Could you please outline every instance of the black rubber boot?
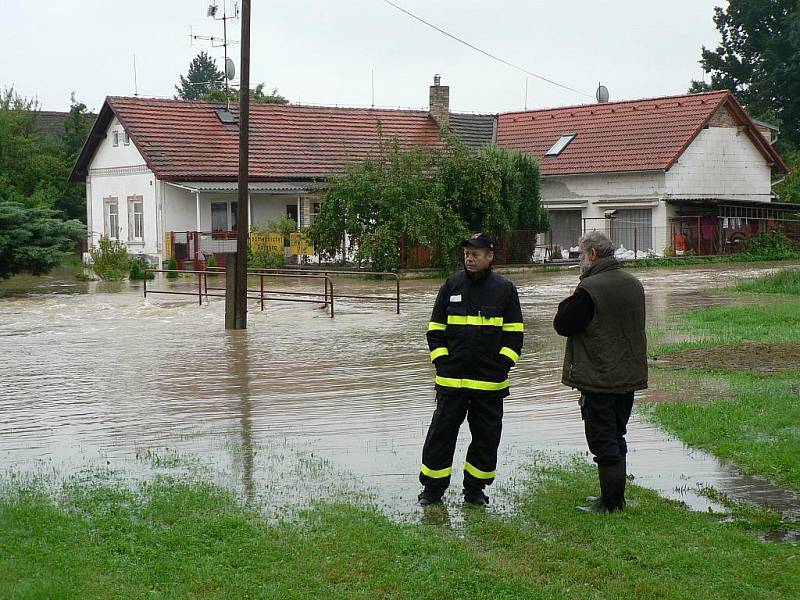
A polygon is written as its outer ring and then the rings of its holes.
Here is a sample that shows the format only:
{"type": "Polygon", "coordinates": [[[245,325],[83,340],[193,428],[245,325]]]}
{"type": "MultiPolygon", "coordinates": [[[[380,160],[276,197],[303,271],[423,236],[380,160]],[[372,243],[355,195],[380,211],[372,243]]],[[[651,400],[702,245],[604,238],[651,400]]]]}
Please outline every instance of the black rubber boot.
{"type": "Polygon", "coordinates": [[[437,488],[430,486],[425,486],[422,493],[419,494],[417,502],[418,505],[424,507],[433,504],[441,502],[441,499],[446,489],[437,488]]]}
{"type": "Polygon", "coordinates": [[[465,503],[477,506],[486,506],[489,502],[489,497],[485,495],[482,489],[472,488],[464,488],[464,499],[465,503]]]}
{"type": "Polygon", "coordinates": [[[605,513],[619,511],[623,510],[625,504],[624,493],[626,482],[626,465],[624,460],[611,465],[598,465],[598,474],[600,482],[601,494],[590,506],[577,506],[576,510],[595,513],[605,513]]]}

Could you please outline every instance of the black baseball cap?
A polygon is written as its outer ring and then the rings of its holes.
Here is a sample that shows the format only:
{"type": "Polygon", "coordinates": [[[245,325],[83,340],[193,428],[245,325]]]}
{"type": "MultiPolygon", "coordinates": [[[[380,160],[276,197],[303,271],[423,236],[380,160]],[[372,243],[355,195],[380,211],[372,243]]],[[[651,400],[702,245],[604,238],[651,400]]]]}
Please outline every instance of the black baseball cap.
{"type": "Polygon", "coordinates": [[[468,245],[480,248],[487,248],[493,251],[495,250],[493,242],[489,236],[483,233],[476,233],[460,242],[460,247],[464,247],[468,245]]]}

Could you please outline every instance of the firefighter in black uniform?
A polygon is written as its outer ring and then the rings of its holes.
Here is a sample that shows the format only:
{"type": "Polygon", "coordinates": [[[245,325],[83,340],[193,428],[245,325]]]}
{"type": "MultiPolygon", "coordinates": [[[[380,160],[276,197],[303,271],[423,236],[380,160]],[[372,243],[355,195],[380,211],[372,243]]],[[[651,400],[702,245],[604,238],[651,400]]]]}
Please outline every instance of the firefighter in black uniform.
{"type": "Polygon", "coordinates": [[[420,481],[425,488],[418,498],[419,505],[425,506],[439,501],[449,485],[458,431],[466,416],[472,437],[464,467],[464,498],[467,503],[483,506],[489,503],[483,489],[494,481],[502,424],[503,400],[509,393],[508,373],[518,360],[522,349],[524,328],[518,293],[513,283],[492,271],[491,263],[494,257],[494,245],[486,234],[476,234],[460,243],[464,252],[464,270],[449,277],[438,293],[427,332],[431,360],[436,368],[436,406],[423,449],[420,481]]]}

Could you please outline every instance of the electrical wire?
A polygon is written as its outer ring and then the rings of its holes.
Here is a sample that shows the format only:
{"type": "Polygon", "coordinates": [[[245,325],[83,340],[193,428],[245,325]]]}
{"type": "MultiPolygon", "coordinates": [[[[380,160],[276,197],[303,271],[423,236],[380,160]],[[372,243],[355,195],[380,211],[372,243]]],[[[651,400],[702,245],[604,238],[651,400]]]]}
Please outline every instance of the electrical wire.
{"type": "Polygon", "coordinates": [[[514,69],[522,72],[528,75],[559,87],[593,99],[594,96],[555,81],[530,71],[492,54],[456,36],[427,21],[394,3],[389,0],[382,0],[382,1],[416,20],[462,44],[488,57],[514,69]]]}

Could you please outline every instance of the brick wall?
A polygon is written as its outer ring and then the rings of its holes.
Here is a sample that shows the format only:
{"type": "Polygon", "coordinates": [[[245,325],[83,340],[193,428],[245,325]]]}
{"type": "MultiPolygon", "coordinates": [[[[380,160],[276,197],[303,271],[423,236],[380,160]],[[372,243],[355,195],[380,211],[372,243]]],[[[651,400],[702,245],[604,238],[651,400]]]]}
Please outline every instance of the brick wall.
{"type": "Polygon", "coordinates": [[[449,121],[449,86],[442,86],[437,82],[432,86],[430,86],[429,102],[429,110],[431,115],[439,124],[446,125],[449,121]]]}
{"type": "Polygon", "coordinates": [[[709,121],[709,127],[723,127],[734,128],[738,126],[739,124],[727,108],[724,105],[719,107],[709,121]]]}

